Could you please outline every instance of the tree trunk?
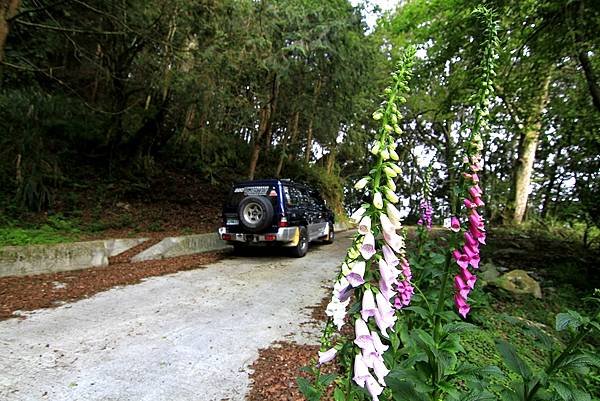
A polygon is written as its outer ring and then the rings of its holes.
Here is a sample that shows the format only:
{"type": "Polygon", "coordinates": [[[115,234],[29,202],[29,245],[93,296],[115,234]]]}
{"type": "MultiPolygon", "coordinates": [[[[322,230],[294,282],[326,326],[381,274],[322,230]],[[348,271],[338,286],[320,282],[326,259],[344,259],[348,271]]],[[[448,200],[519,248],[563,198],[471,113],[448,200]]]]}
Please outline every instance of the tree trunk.
{"type": "Polygon", "coordinates": [[[292,150],[288,152],[287,158],[288,162],[294,161],[296,156],[297,150],[298,139],[299,127],[299,118],[300,112],[296,111],[293,118],[293,122],[291,131],[290,146],[292,150]]]}
{"type": "Polygon", "coordinates": [[[266,129],[267,120],[269,119],[268,112],[269,114],[269,109],[266,105],[260,109],[260,113],[259,128],[253,144],[249,168],[248,179],[253,180],[254,178],[261,147],[260,141],[266,129]]]}
{"type": "Polygon", "coordinates": [[[518,158],[516,163],[513,184],[513,192],[512,207],[510,211],[509,219],[511,223],[517,225],[522,223],[526,210],[529,194],[529,190],[537,146],[539,141],[540,132],[542,127],[541,122],[542,113],[548,102],[549,98],[549,88],[551,77],[549,72],[543,83],[541,93],[537,104],[531,114],[524,132],[521,137],[518,153],[518,158]]]}
{"type": "Polygon", "coordinates": [[[270,140],[271,135],[272,119],[276,109],[277,99],[278,95],[279,83],[277,75],[274,75],[271,85],[270,99],[261,109],[259,113],[259,128],[255,138],[250,159],[248,178],[249,180],[253,180],[255,175],[257,164],[262,146],[261,142],[263,138],[267,138],[270,140]]]}
{"type": "Polygon", "coordinates": [[[551,201],[552,195],[556,181],[557,175],[558,159],[556,159],[553,164],[550,168],[551,170],[549,182],[546,187],[543,204],[542,207],[541,216],[544,220],[547,216],[549,211],[549,206],[551,201]]]}
{"type": "Polygon", "coordinates": [[[310,161],[310,157],[312,153],[313,128],[313,116],[311,116],[310,119],[307,131],[307,140],[305,152],[305,162],[308,164],[310,161]]]}
{"type": "Polygon", "coordinates": [[[593,104],[600,113],[600,88],[598,85],[597,80],[587,53],[587,51],[583,50],[579,52],[578,57],[586,79],[588,86],[589,91],[592,98],[593,104]]]}
{"type": "Polygon", "coordinates": [[[277,166],[275,172],[275,177],[279,178],[281,174],[283,168],[284,162],[286,158],[289,160],[288,150],[290,141],[293,142],[297,136],[299,112],[295,112],[292,116],[288,122],[288,128],[286,133],[283,139],[282,148],[277,166]]]}
{"type": "Polygon", "coordinates": [[[333,145],[330,152],[327,157],[326,170],[328,175],[332,175],[335,163],[337,150],[336,144],[333,144],[333,145]]]}
{"type": "Polygon", "coordinates": [[[312,108],[309,120],[309,123],[307,131],[307,140],[305,152],[305,161],[307,164],[310,162],[310,158],[312,153],[313,131],[313,126],[314,120],[316,113],[316,106],[318,98],[319,97],[322,83],[321,78],[319,78],[316,83],[314,88],[313,97],[313,101],[312,108]]]}
{"type": "Polygon", "coordinates": [[[10,18],[14,17],[20,5],[20,0],[0,0],[0,62],[4,61],[4,51],[6,42],[10,27],[10,18]]]}

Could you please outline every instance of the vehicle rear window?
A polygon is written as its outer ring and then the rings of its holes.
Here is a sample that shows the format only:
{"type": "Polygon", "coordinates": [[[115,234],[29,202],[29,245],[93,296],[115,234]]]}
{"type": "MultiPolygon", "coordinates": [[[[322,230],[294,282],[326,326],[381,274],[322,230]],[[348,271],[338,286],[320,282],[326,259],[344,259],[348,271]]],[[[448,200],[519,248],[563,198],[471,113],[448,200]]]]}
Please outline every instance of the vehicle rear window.
{"type": "Polygon", "coordinates": [[[265,196],[269,197],[274,204],[278,196],[270,196],[274,190],[276,195],[276,190],[274,186],[266,186],[244,186],[234,187],[230,193],[228,203],[229,206],[234,207],[240,203],[242,199],[248,196],[265,196]]]}

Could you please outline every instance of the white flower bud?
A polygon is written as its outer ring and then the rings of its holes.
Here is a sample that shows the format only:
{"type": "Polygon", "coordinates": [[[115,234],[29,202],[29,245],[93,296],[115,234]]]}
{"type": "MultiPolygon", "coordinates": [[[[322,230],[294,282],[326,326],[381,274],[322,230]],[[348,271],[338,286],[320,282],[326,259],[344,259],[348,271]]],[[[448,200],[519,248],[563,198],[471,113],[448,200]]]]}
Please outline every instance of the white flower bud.
{"type": "Polygon", "coordinates": [[[355,223],[357,224],[361,219],[366,210],[366,208],[361,206],[361,207],[356,210],[350,217],[350,220],[355,223]]]}
{"type": "Polygon", "coordinates": [[[364,177],[357,181],[354,187],[355,189],[360,190],[364,188],[370,181],[371,180],[370,177],[364,177]]]}
{"type": "Polygon", "coordinates": [[[345,276],[349,274],[351,270],[347,263],[344,262],[342,265],[341,270],[343,275],[345,276]]]}
{"type": "Polygon", "coordinates": [[[385,124],[384,126],[384,130],[389,133],[395,130],[394,129],[394,128],[388,124],[385,124]]]}
{"type": "Polygon", "coordinates": [[[383,201],[382,196],[380,192],[376,192],[373,198],[373,205],[378,209],[382,209],[383,207],[383,201]]]}
{"type": "Polygon", "coordinates": [[[401,129],[398,125],[394,125],[394,129],[395,133],[399,135],[402,134],[403,131],[401,129]]]}
{"type": "Polygon", "coordinates": [[[398,174],[402,174],[402,170],[399,166],[394,163],[390,163],[390,167],[398,174]]]}
{"type": "Polygon", "coordinates": [[[391,203],[387,203],[386,206],[386,211],[388,215],[389,218],[393,221],[400,221],[401,219],[401,214],[399,210],[391,203]]]}
{"type": "Polygon", "coordinates": [[[394,149],[390,149],[389,152],[390,158],[395,161],[397,161],[399,160],[399,156],[395,150],[394,149]]]}
{"type": "Polygon", "coordinates": [[[383,169],[385,174],[389,177],[395,178],[397,175],[396,171],[395,171],[391,168],[387,166],[386,165],[383,169]]]}
{"type": "Polygon", "coordinates": [[[398,196],[391,190],[389,188],[385,187],[384,186],[385,195],[387,200],[393,203],[397,203],[399,200],[398,196]]]}
{"type": "Polygon", "coordinates": [[[388,150],[387,149],[383,149],[380,153],[382,157],[383,160],[388,160],[390,158],[390,154],[388,150]]]}
{"type": "Polygon", "coordinates": [[[370,151],[373,155],[377,155],[380,151],[380,142],[376,142],[371,148],[370,151]]]}
{"type": "Polygon", "coordinates": [[[393,179],[388,178],[387,183],[387,187],[394,191],[396,190],[396,185],[393,179]]]}
{"type": "Polygon", "coordinates": [[[375,121],[380,120],[383,116],[383,115],[380,110],[376,111],[375,111],[372,116],[375,121]]]}

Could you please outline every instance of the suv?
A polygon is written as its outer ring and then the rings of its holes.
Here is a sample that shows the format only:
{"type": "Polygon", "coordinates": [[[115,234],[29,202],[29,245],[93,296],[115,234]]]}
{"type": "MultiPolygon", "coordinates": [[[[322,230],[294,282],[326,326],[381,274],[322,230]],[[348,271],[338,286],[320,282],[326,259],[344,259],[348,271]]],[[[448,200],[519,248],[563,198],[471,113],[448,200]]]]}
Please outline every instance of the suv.
{"type": "Polygon", "coordinates": [[[223,227],[219,227],[219,237],[235,247],[236,251],[248,246],[263,245],[276,245],[289,247],[292,255],[296,257],[303,257],[308,249],[308,243],[314,240],[321,239],[325,243],[332,243],[335,237],[334,228],[334,215],[317,192],[304,185],[283,179],[268,179],[243,182],[234,185],[223,208],[223,227]]]}

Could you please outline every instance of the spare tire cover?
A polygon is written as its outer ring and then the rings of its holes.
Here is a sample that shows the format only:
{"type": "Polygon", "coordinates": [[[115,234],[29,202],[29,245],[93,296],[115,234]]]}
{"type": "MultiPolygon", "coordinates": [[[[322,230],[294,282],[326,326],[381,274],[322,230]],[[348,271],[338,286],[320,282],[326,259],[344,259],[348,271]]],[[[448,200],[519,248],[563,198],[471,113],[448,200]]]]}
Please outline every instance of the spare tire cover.
{"type": "Polygon", "coordinates": [[[238,209],[241,224],[250,232],[258,232],[270,226],[274,216],[274,211],[273,206],[268,198],[264,196],[247,196],[240,203],[238,209]]]}

